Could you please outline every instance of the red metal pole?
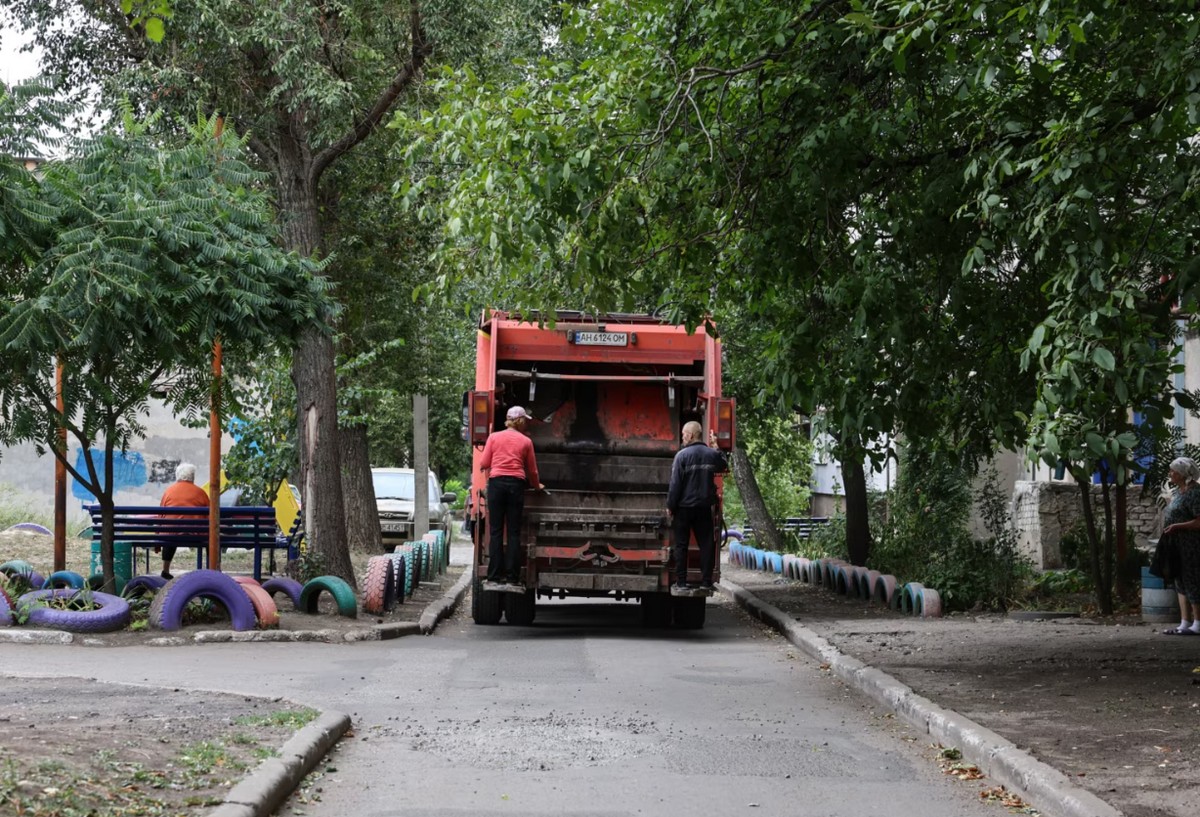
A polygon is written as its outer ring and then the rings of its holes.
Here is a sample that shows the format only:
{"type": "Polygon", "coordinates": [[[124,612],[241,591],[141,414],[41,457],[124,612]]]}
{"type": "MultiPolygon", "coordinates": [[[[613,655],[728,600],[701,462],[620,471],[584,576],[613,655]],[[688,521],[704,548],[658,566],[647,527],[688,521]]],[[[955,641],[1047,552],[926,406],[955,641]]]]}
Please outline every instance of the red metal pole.
{"type": "Polygon", "coordinates": [[[55,459],[54,531],[54,572],[66,570],[66,467],[62,458],[66,456],[67,448],[67,440],[65,424],[65,403],[63,392],[64,366],[60,355],[56,364],[56,406],[59,416],[60,425],[56,432],[57,438],[58,455],[55,459]]]}
{"type": "Polygon", "coordinates": [[[211,570],[220,570],[221,551],[219,542],[220,522],[219,510],[221,462],[221,437],[220,398],[222,363],[222,347],[219,337],[213,343],[212,370],[214,379],[211,397],[210,428],[209,520],[208,563],[211,570]]]}
{"type": "MultiPolygon", "coordinates": [[[[219,539],[220,529],[219,501],[221,490],[221,433],[220,400],[222,365],[222,348],[220,338],[214,339],[212,362],[213,383],[210,405],[210,449],[208,565],[211,570],[221,570],[221,555],[219,539]]],[[[215,138],[219,141],[222,135],[224,121],[223,117],[218,117],[215,127],[215,138]]]]}

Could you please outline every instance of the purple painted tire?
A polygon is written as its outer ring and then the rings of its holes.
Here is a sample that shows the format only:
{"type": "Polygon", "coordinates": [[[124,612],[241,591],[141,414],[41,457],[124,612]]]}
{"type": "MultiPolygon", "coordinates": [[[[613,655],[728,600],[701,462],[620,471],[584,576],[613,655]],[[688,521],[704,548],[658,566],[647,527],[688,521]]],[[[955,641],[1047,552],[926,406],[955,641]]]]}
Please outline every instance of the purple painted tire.
{"type": "Polygon", "coordinates": [[[298,581],[287,577],[274,577],[262,583],[262,589],[273,597],[277,593],[284,593],[291,601],[293,610],[300,610],[300,598],[304,586],[298,581]]]}
{"type": "Polygon", "coordinates": [[[7,530],[13,530],[28,531],[46,535],[52,535],[53,531],[39,524],[30,522],[24,522],[10,526],[7,530]]]}
{"type": "Polygon", "coordinates": [[[0,586],[0,627],[5,627],[14,624],[15,620],[15,606],[12,600],[2,586],[0,586]]]}
{"type": "Polygon", "coordinates": [[[128,625],[131,617],[131,608],[126,600],[114,595],[91,591],[90,597],[97,606],[93,611],[61,610],[37,605],[38,601],[49,598],[73,598],[81,593],[75,589],[52,589],[35,591],[22,595],[18,602],[21,606],[29,605],[28,624],[76,633],[103,633],[122,629],[128,625]]]}
{"type": "Polygon", "coordinates": [[[149,610],[149,624],[151,628],[169,631],[181,629],[184,611],[190,601],[196,598],[207,598],[222,605],[230,617],[231,629],[238,631],[255,630],[257,619],[254,608],[246,594],[238,583],[222,572],[211,570],[195,570],[181,575],[169,581],[157,592],[149,610]]]}
{"type": "Polygon", "coordinates": [[[921,595],[921,610],[920,614],[922,618],[938,618],[942,617],[942,604],[939,592],[931,588],[922,588],[921,595]]]}
{"type": "Polygon", "coordinates": [[[158,575],[148,574],[134,577],[126,584],[121,593],[122,597],[129,599],[156,593],[166,584],[167,580],[158,575]]]}

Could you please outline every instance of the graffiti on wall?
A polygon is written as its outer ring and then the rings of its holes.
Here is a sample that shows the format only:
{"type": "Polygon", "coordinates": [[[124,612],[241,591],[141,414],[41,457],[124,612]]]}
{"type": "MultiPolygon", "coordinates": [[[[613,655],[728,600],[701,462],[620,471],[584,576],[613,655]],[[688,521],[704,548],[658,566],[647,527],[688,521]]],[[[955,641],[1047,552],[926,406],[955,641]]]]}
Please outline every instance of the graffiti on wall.
{"type": "MultiPolygon", "coordinates": [[[[113,451],[113,492],[125,489],[137,488],[146,484],[148,480],[147,466],[141,453],[133,451],[113,451]]],[[[91,456],[98,476],[103,481],[106,468],[106,453],[102,450],[92,449],[91,456]]],[[[93,503],[97,501],[91,492],[77,481],[72,480],[72,495],[86,503],[93,503]]],[[[88,474],[87,461],[83,450],[79,449],[76,454],[74,466],[80,473],[88,474]]],[[[171,469],[173,481],[174,464],[171,469]]]]}

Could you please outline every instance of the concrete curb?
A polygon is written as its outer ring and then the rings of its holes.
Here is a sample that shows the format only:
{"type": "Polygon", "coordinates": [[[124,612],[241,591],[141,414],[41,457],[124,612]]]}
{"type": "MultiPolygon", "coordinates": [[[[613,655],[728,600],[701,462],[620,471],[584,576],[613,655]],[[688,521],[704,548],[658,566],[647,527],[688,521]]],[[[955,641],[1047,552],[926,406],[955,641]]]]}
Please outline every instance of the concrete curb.
{"type": "Polygon", "coordinates": [[[927,733],[942,745],[959,749],[968,761],[975,764],[986,774],[1033,803],[1044,813],[1059,817],[1121,817],[1121,812],[1075,784],[1063,774],[1020,749],[1010,741],[955,712],[938,706],[887,674],[841,653],[836,647],[783,612],[733,582],[723,579],[717,587],[751,615],[779,631],[793,644],[824,664],[845,683],[899,714],[911,724],[927,733]]]}
{"type": "Polygon", "coordinates": [[[458,580],[442,598],[429,604],[421,616],[418,623],[421,632],[427,635],[433,632],[439,621],[450,615],[461,600],[471,583],[473,576],[473,570],[467,567],[458,580]]]}
{"type": "Polygon", "coordinates": [[[222,804],[209,813],[209,817],[267,817],[275,811],[337,742],[352,726],[348,715],[338,712],[328,711],[321,714],[316,720],[302,728],[285,743],[276,756],[263,761],[252,774],[242,780],[230,790],[222,804]]]}

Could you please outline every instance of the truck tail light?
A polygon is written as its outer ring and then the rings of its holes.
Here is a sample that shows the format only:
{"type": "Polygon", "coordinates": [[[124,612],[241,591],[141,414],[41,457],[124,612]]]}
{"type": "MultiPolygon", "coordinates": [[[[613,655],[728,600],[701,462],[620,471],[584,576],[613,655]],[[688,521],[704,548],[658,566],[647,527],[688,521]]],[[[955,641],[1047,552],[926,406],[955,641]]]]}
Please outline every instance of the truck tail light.
{"type": "Polygon", "coordinates": [[[491,414],[492,400],[489,391],[472,391],[470,399],[470,414],[469,427],[470,431],[469,440],[474,445],[481,445],[485,443],[490,432],[491,426],[491,414]]]}
{"type": "Polygon", "coordinates": [[[723,450],[732,450],[735,444],[735,400],[731,398],[721,398],[717,400],[716,413],[716,425],[717,447],[723,450]]]}

